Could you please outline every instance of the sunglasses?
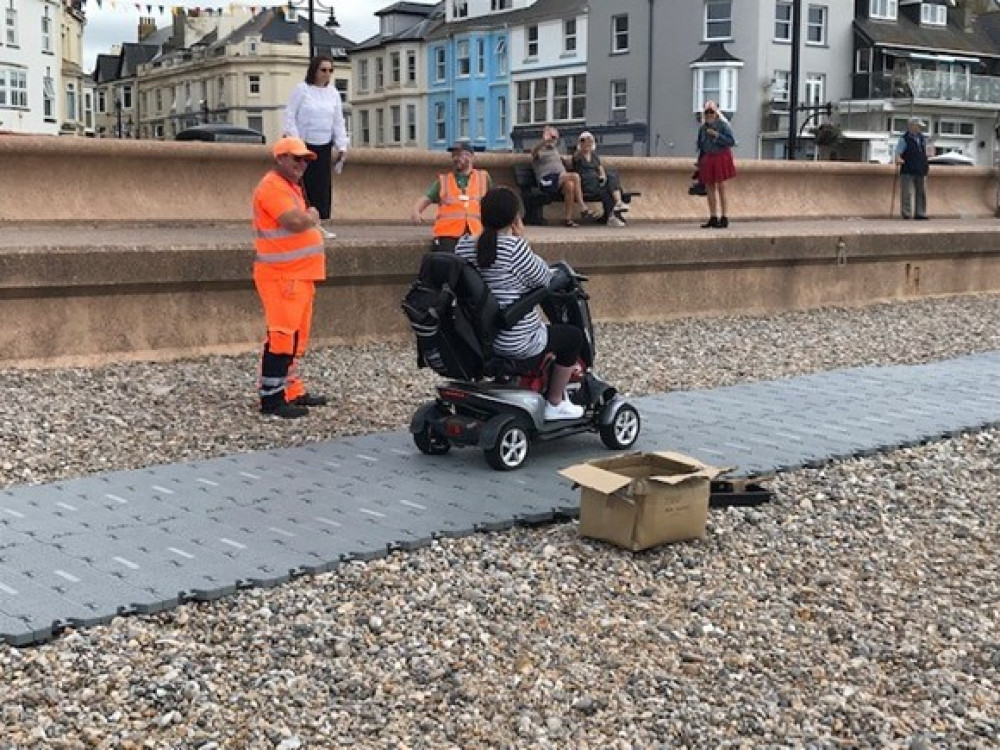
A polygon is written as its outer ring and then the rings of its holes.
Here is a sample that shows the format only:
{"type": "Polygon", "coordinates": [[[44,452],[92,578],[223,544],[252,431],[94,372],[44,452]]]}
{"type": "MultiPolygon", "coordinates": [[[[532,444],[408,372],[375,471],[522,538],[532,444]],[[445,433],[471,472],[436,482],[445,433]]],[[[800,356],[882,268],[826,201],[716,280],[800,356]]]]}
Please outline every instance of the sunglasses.
{"type": "Polygon", "coordinates": [[[303,156],[294,155],[286,154],[287,158],[297,163],[301,163],[309,161],[309,157],[303,156]]]}
{"type": "Polygon", "coordinates": [[[325,72],[329,73],[333,71],[334,70],[330,67],[322,67],[318,68],[319,73],[320,72],[325,72]]]}

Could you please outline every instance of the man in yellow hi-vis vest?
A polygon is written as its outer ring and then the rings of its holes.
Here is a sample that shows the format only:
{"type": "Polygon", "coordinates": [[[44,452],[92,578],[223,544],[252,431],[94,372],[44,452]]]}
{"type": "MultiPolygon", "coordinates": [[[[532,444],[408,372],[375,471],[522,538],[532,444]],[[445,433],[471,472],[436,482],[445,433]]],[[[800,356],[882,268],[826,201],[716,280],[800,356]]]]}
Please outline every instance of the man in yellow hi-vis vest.
{"type": "Polygon", "coordinates": [[[474,168],[474,152],[469,141],[460,140],[451,147],[453,166],[452,172],[441,174],[429,187],[425,195],[420,198],[413,207],[412,215],[413,223],[423,224],[422,212],[432,204],[438,204],[437,215],[433,230],[432,250],[452,252],[460,238],[467,234],[475,236],[481,233],[480,201],[493,184],[487,171],[474,168]]]}

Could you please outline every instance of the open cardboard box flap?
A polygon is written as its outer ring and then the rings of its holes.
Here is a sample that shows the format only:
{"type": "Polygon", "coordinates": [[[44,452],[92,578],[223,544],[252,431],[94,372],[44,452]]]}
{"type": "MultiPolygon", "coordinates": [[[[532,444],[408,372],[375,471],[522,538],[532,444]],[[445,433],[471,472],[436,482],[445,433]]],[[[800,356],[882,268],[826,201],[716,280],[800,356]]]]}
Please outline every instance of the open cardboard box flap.
{"type": "Polygon", "coordinates": [[[643,453],[635,452],[604,459],[597,459],[563,469],[558,473],[579,485],[607,494],[645,494],[637,482],[634,493],[619,492],[637,480],[647,480],[669,485],[676,485],[694,479],[712,479],[728,470],[707,465],[692,457],[669,451],[643,453]]]}

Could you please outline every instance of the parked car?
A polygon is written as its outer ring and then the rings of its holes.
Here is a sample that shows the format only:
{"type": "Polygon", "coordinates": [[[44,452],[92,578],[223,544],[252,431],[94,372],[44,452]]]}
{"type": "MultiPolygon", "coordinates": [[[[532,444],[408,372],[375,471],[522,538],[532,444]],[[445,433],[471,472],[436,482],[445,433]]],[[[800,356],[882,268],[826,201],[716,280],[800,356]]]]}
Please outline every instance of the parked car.
{"type": "Polygon", "coordinates": [[[244,143],[262,144],[266,142],[264,135],[255,130],[239,126],[222,123],[208,123],[187,128],[176,135],[175,140],[180,141],[198,141],[244,143]]]}
{"type": "Polygon", "coordinates": [[[948,152],[943,154],[939,154],[929,158],[928,163],[932,165],[965,166],[975,166],[975,160],[969,156],[956,152],[948,152]]]}

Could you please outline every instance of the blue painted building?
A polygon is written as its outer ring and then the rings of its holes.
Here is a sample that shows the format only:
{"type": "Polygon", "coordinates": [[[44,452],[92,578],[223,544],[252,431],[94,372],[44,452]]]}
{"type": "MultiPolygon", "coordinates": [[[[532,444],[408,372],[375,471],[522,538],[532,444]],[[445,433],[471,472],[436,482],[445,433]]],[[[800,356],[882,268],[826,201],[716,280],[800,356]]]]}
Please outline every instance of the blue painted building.
{"type": "MultiPolygon", "coordinates": [[[[505,28],[483,28],[471,23],[458,22],[444,25],[427,42],[428,139],[427,147],[431,149],[447,148],[450,143],[461,138],[468,138],[478,150],[506,150],[510,148],[510,115],[509,38],[505,28]]],[[[475,19],[481,22],[496,19],[475,19]]]]}

